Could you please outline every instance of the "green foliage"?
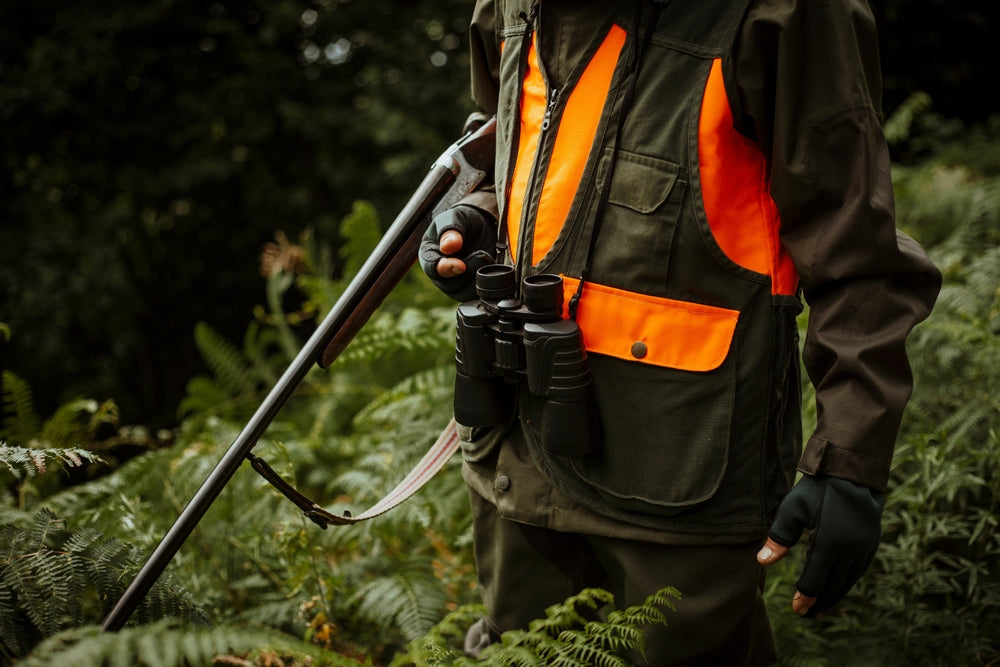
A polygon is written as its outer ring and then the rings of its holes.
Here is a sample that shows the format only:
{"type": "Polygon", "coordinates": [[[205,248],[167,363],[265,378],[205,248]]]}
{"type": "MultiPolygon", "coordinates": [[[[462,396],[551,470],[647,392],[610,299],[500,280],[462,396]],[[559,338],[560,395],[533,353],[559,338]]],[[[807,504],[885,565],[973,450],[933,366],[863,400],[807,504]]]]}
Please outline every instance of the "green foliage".
{"type": "MultiPolygon", "coordinates": [[[[198,591],[200,601],[221,628],[257,623],[307,638],[315,646],[328,652],[388,658],[406,643],[428,631],[452,607],[472,601],[473,568],[468,547],[469,524],[466,493],[455,463],[405,507],[357,527],[318,531],[292,505],[248,470],[235,475],[172,564],[171,574],[187,590],[198,591]]],[[[329,370],[312,369],[255,450],[310,496],[329,503],[331,511],[360,511],[395,485],[413,466],[450,418],[453,353],[453,307],[425,281],[405,279],[343,356],[329,370]]],[[[46,496],[45,506],[110,540],[135,545],[137,554],[151,551],[230,444],[269,384],[290,362],[289,351],[331,305],[320,297],[341,293],[353,274],[324,282],[311,268],[324,263],[323,251],[304,238],[302,247],[279,240],[278,254],[299,255],[300,263],[275,262],[265,280],[278,288],[270,310],[257,312],[240,349],[204,326],[195,333],[212,375],[193,381],[183,407],[188,416],[171,449],[152,451],[119,465],[109,474],[46,496]],[[304,299],[297,298],[295,287],[306,290],[304,299]],[[291,337],[292,346],[279,342],[281,336],[291,337]],[[289,303],[304,304],[297,310],[284,308],[289,303]]],[[[379,223],[370,206],[359,205],[344,221],[342,231],[347,244],[359,252],[377,239],[379,223]]],[[[75,614],[75,624],[95,622],[95,615],[75,614]]],[[[125,583],[131,577],[120,568],[108,570],[125,583]]]]}
{"type": "MultiPolygon", "coordinates": [[[[917,333],[911,346],[922,380],[917,386],[913,401],[921,409],[909,411],[917,431],[933,432],[943,428],[949,439],[983,444],[997,424],[1000,407],[996,392],[989,390],[1000,376],[1000,252],[1000,164],[994,173],[974,173],[965,168],[939,163],[933,174],[915,173],[908,176],[921,182],[920,216],[939,225],[951,219],[952,234],[935,247],[934,257],[945,276],[945,283],[931,319],[917,333]]],[[[986,148],[987,152],[1000,150],[999,134],[986,148]]]]}
{"type": "Polygon", "coordinates": [[[240,407],[245,410],[268,384],[273,384],[276,379],[267,351],[274,338],[261,332],[261,328],[255,323],[248,327],[242,351],[237,348],[206,323],[201,322],[196,325],[194,337],[198,349],[212,373],[212,377],[196,376],[188,382],[186,395],[179,404],[178,411],[180,417],[211,410],[220,415],[227,414],[240,407]]]}
{"type": "Polygon", "coordinates": [[[480,604],[468,604],[450,612],[422,637],[410,643],[405,651],[396,655],[389,667],[434,667],[446,665],[460,665],[473,663],[465,655],[462,648],[466,632],[470,626],[477,622],[485,614],[485,607],[480,604]]]}
{"type": "MultiPolygon", "coordinates": [[[[681,599],[676,589],[667,588],[649,596],[643,604],[620,610],[614,608],[614,598],[609,592],[599,589],[587,589],[546,610],[546,617],[532,622],[527,630],[504,632],[499,643],[490,646],[482,653],[481,660],[491,665],[587,667],[624,667],[635,663],[636,657],[642,653],[644,639],[643,628],[670,622],[664,610],[675,610],[674,600],[681,599]]],[[[398,655],[390,667],[431,667],[445,665],[472,665],[478,662],[464,656],[461,647],[466,629],[482,615],[483,607],[470,605],[452,612],[422,638],[412,643],[405,654],[398,655]]]]}
{"type": "Polygon", "coordinates": [[[805,551],[801,546],[771,572],[767,597],[783,665],[993,665],[1000,661],[1000,458],[1000,403],[995,390],[1000,369],[1000,121],[966,130],[959,141],[949,135],[954,129],[920,117],[925,102],[918,98],[899,124],[918,132],[934,126],[935,157],[895,169],[898,222],[926,246],[945,277],[944,287],[931,317],[912,334],[908,350],[917,380],[898,441],[885,514],[882,542],[872,567],[842,603],[813,622],[802,622],[788,608],[805,551]]]}
{"type": "Polygon", "coordinates": [[[167,620],[136,628],[127,628],[115,633],[98,633],[93,626],[64,631],[45,640],[24,660],[17,664],[26,667],[45,667],[56,664],[95,667],[186,667],[194,665],[236,665],[245,667],[281,665],[288,667],[349,667],[363,664],[355,660],[322,650],[298,639],[258,626],[225,626],[213,628],[194,628],[167,620]]]}
{"type": "Polygon", "coordinates": [[[995,568],[1000,559],[1000,536],[997,529],[1000,508],[1000,441],[994,433],[987,442],[972,443],[918,435],[903,441],[897,451],[891,489],[885,513],[882,542],[873,565],[848,597],[837,607],[812,623],[802,623],[786,609],[801,563],[802,553],[781,569],[768,595],[784,664],[831,665],[967,665],[994,664],[1000,657],[1000,643],[994,630],[1000,626],[1000,575],[995,568]]]}
{"type": "Polygon", "coordinates": [[[6,440],[25,444],[40,431],[40,420],[34,405],[34,400],[28,383],[12,371],[4,370],[0,376],[0,388],[2,388],[2,403],[0,403],[0,415],[3,419],[0,423],[0,440],[6,440]]]}
{"type": "MultiPolygon", "coordinates": [[[[30,504],[10,496],[0,513],[3,544],[18,545],[4,572],[22,572],[23,587],[0,586],[0,619],[18,619],[2,629],[4,640],[35,664],[209,664],[349,664],[359,656],[373,664],[420,665],[469,664],[459,648],[466,629],[479,616],[466,491],[456,459],[411,500],[392,512],[356,526],[319,530],[250,470],[239,470],[170,565],[170,585],[215,623],[212,629],[160,622],[116,635],[96,635],[90,627],[119,592],[96,593],[127,584],[138,562],[152,550],[228,448],[266,390],[345,287],[378,237],[379,223],[372,207],[359,203],[339,224],[343,257],[307,233],[293,243],[280,235],[270,250],[264,286],[266,306],[256,310],[240,345],[207,324],[194,333],[210,374],[191,381],[173,448],[147,451],[101,476],[39,489],[30,504]],[[64,606],[56,619],[34,609],[52,586],[56,609],[68,597],[61,581],[86,582],[78,607],[64,606]],[[45,532],[44,549],[30,541],[45,532]],[[328,279],[334,263],[345,271],[328,279]]],[[[766,594],[783,664],[882,665],[988,664],[1000,661],[999,517],[1000,411],[993,388],[1000,373],[1000,181],[1000,124],[968,128],[960,141],[947,123],[934,130],[935,156],[895,170],[899,225],[927,246],[945,276],[945,289],[931,318],[910,337],[910,356],[918,381],[897,447],[881,549],[870,571],[840,605],[813,622],[799,619],[787,608],[805,551],[802,546],[770,572],[766,594]]],[[[331,512],[361,511],[394,486],[420,457],[451,416],[454,307],[415,272],[398,286],[340,358],[327,370],[312,368],[254,451],[331,512]]],[[[623,664],[642,646],[639,626],[660,623],[674,596],[670,592],[637,610],[609,611],[597,622],[590,613],[611,603],[606,593],[588,590],[489,651],[488,664],[623,664]]],[[[71,438],[79,438],[85,452],[102,432],[118,429],[113,403],[70,402],[55,420],[36,417],[26,387],[5,378],[3,433],[25,433],[31,448],[0,448],[0,457],[21,485],[39,468],[19,455],[68,465],[71,438]]],[[[909,147],[934,124],[918,98],[894,131],[909,147]]],[[[159,600],[140,622],[183,612],[159,600]]]]}
{"type": "Polygon", "coordinates": [[[11,371],[5,369],[2,373],[2,410],[3,419],[0,423],[0,441],[7,440],[18,444],[46,448],[68,448],[81,445],[92,447],[112,433],[119,431],[119,412],[116,403],[110,400],[99,402],[91,399],[77,398],[60,405],[53,414],[43,421],[36,410],[32,391],[27,382],[11,371]]]}
{"type": "MultiPolygon", "coordinates": [[[[50,636],[110,610],[110,604],[124,592],[125,584],[137,570],[140,563],[138,553],[119,541],[102,539],[100,533],[88,528],[70,533],[62,520],[43,508],[23,528],[11,522],[0,527],[0,544],[4,545],[0,558],[0,654],[9,657],[23,657],[39,637],[50,636]]],[[[188,594],[165,580],[156,584],[137,610],[135,619],[141,623],[167,616],[205,622],[204,613],[193,604],[188,594]]]]}
{"type": "Polygon", "coordinates": [[[100,457],[82,448],[37,449],[22,447],[10,447],[0,443],[0,461],[16,479],[20,480],[28,476],[35,476],[47,472],[50,462],[56,462],[71,467],[83,466],[85,461],[94,462],[101,461],[100,457]]]}
{"type": "Polygon", "coordinates": [[[884,125],[884,135],[889,145],[897,145],[909,139],[913,136],[914,123],[922,114],[931,108],[932,104],[931,96],[922,91],[917,91],[906,98],[886,121],[884,125]]]}
{"type": "Polygon", "coordinates": [[[359,614],[387,627],[398,627],[404,639],[413,640],[423,635],[432,626],[436,624],[448,600],[447,591],[440,585],[440,581],[434,574],[431,563],[429,559],[409,563],[407,568],[366,583],[347,600],[348,604],[355,605],[359,614]]]}
{"type": "MultiPolygon", "coordinates": [[[[316,246],[310,234],[303,235],[302,245],[289,244],[285,238],[275,245],[266,273],[266,290],[271,294],[269,310],[259,309],[244,338],[242,350],[233,345],[203,322],[196,327],[195,340],[213,376],[197,376],[188,383],[188,392],[180,404],[179,413],[185,417],[205,413],[239,419],[249,418],[264,390],[270,388],[303,344],[301,331],[326,314],[346,288],[381,237],[379,220],[372,205],[358,201],[340,223],[340,234],[345,252],[344,273],[333,280],[316,269],[328,265],[324,248],[316,246]],[[296,300],[296,289],[300,294],[301,309],[287,314],[282,303],[296,300]]],[[[429,363],[444,368],[452,348],[445,342],[454,325],[453,314],[440,294],[433,293],[419,276],[403,281],[337,362],[336,370],[330,374],[309,373],[298,391],[303,395],[338,393],[336,403],[343,404],[334,422],[343,426],[364,403],[371,400],[386,388],[386,382],[396,383],[402,379],[415,382],[411,374],[421,372],[429,363]]]]}
{"type": "Polygon", "coordinates": [[[456,137],[471,106],[468,93],[467,26],[471,8],[466,0],[331,2],[275,0],[265,3],[207,3],[194,0],[166,0],[137,7],[110,4],[100,10],[74,2],[0,3],[0,204],[0,304],[14,337],[1,353],[10,355],[10,368],[29,380],[45,413],[74,395],[115,396],[130,419],[153,425],[170,424],[189,378],[203,370],[189,333],[195,322],[207,322],[226,339],[238,339],[248,313],[261,298],[253,266],[260,244],[280,228],[294,237],[309,227],[327,244],[336,243],[336,213],[360,197],[376,201],[382,216],[395,213],[440,151],[456,137]]]}

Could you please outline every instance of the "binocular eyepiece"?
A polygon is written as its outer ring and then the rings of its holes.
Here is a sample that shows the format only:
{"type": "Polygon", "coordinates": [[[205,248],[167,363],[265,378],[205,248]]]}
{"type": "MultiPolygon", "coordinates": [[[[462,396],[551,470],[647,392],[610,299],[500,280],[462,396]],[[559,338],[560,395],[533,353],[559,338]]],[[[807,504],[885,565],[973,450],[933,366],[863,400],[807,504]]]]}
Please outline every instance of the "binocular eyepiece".
{"type": "Polygon", "coordinates": [[[480,268],[476,276],[477,299],[463,303],[457,310],[455,416],[458,423],[473,427],[488,427],[504,423],[513,414],[516,395],[514,384],[524,380],[530,393],[543,399],[541,425],[542,444],[550,453],[577,456],[592,452],[600,446],[601,430],[586,354],[580,330],[575,322],[562,318],[563,288],[561,276],[551,274],[537,274],[523,279],[519,301],[514,267],[495,264],[480,268]]]}

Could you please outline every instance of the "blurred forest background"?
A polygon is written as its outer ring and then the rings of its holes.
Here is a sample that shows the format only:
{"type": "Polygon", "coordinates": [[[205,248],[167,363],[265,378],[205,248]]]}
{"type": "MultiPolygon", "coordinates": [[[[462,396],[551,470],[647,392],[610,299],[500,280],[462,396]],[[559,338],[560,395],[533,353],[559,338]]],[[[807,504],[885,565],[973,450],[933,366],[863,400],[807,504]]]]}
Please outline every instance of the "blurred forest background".
{"type": "MultiPolygon", "coordinates": [[[[0,4],[0,364],[3,375],[0,471],[0,664],[100,664],[114,655],[125,664],[284,664],[452,664],[456,633],[476,612],[465,495],[456,469],[438,477],[427,491],[391,515],[356,528],[319,531],[249,472],[237,475],[136,617],[153,628],[101,637],[93,630],[349,279],[442,149],[456,138],[469,111],[466,31],[473,0],[274,0],[268,3],[167,0],[128,3],[9,0],[0,4]]],[[[900,226],[924,244],[945,274],[945,289],[933,316],[910,340],[918,384],[898,446],[882,549],[872,570],[834,616],[804,625],[783,607],[793,585],[795,562],[770,579],[769,598],[786,664],[998,664],[1000,658],[1000,403],[1000,94],[996,85],[999,4],[987,0],[873,0],[883,59],[886,132],[893,153],[900,226]]],[[[314,371],[256,451],[334,510],[357,509],[394,484],[449,418],[454,308],[417,274],[399,287],[344,357],[328,372],[314,371]]],[[[571,606],[555,612],[553,625],[528,634],[538,656],[574,618],[571,606]]],[[[639,609],[617,625],[649,620],[650,609],[639,609]]]]}
{"type": "MultiPolygon", "coordinates": [[[[228,336],[238,336],[259,296],[258,251],[280,229],[292,240],[308,229],[323,243],[338,245],[337,222],[358,198],[373,202],[382,219],[389,222],[440,150],[455,138],[468,111],[466,37],[471,0],[215,2],[154,1],[134,4],[11,0],[0,10],[0,317],[14,333],[2,346],[2,366],[28,379],[43,410],[79,394],[114,397],[128,421],[170,426],[188,378],[202,367],[191,336],[195,322],[207,321],[228,336]]],[[[996,30],[1000,9],[986,0],[956,3],[943,0],[887,0],[873,3],[880,25],[887,113],[917,90],[929,93],[935,114],[967,123],[982,121],[998,109],[996,30]]]]}
{"type": "MultiPolygon", "coordinates": [[[[455,138],[468,111],[466,39],[470,0],[339,2],[145,2],[140,5],[42,0],[5,2],[0,10],[0,215],[0,318],[14,333],[3,345],[3,365],[31,382],[39,405],[48,410],[78,394],[115,397],[126,419],[150,425],[170,425],[187,379],[202,368],[191,335],[195,322],[207,321],[228,336],[238,336],[261,291],[255,268],[261,246],[281,230],[292,240],[309,228],[323,243],[338,244],[336,222],[358,198],[373,202],[383,220],[391,220],[439,151],[455,138]]],[[[966,122],[982,121],[998,107],[995,3],[899,0],[874,3],[881,32],[887,113],[918,89],[930,94],[936,114],[966,122]]]]}
{"type": "Polygon", "coordinates": [[[148,2],[138,4],[6,1],[0,9],[0,222],[0,317],[14,334],[4,346],[4,365],[31,381],[40,407],[51,408],[78,394],[114,397],[129,421],[169,426],[188,378],[200,368],[192,337],[194,323],[205,320],[231,336],[239,335],[261,292],[257,267],[260,248],[281,229],[293,240],[309,228],[326,243],[337,245],[337,222],[358,198],[373,201],[384,219],[391,220],[437,154],[457,137],[468,111],[466,39],[470,3],[458,1],[414,2],[148,2]]]}

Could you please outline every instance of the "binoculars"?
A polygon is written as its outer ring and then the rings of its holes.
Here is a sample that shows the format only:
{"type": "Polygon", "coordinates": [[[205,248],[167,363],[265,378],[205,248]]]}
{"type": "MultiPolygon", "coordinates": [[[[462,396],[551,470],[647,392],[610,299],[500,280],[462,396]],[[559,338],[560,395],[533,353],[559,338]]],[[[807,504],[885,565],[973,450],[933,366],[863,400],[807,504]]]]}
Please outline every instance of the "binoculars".
{"type": "Polygon", "coordinates": [[[455,418],[461,424],[472,427],[488,427],[505,423],[514,412],[517,384],[524,380],[530,393],[543,399],[540,428],[542,446],[550,453],[567,456],[579,456],[599,449],[602,433],[586,354],[580,330],[575,322],[562,318],[563,288],[561,276],[551,274],[538,274],[524,278],[521,284],[521,300],[516,299],[517,285],[513,266],[494,264],[480,268],[476,276],[477,299],[463,303],[457,310],[456,375],[454,401],[455,418]]]}

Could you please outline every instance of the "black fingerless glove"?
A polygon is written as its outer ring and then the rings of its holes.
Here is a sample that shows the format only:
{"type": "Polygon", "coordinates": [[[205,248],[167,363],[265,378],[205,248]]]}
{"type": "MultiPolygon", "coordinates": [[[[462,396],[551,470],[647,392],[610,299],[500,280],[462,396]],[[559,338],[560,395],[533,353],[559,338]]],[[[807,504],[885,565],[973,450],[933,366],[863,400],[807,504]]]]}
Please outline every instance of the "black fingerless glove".
{"type": "Polygon", "coordinates": [[[835,604],[848,592],[872,562],[881,537],[881,516],[885,499],[884,494],[866,487],[840,478],[805,475],[793,488],[780,504],[769,536],[779,544],[790,547],[797,543],[803,530],[811,532],[806,563],[796,589],[817,600],[805,616],[811,617],[835,604]]]}
{"type": "Polygon", "coordinates": [[[423,237],[419,253],[419,261],[424,272],[439,289],[458,301],[465,301],[475,298],[475,276],[478,269],[493,262],[496,240],[496,222],[492,215],[474,206],[461,204],[439,214],[432,220],[423,237]],[[453,256],[465,262],[467,270],[460,275],[446,278],[439,276],[437,269],[438,262],[445,257],[440,248],[440,237],[444,232],[454,229],[463,235],[462,249],[453,256]]]}

